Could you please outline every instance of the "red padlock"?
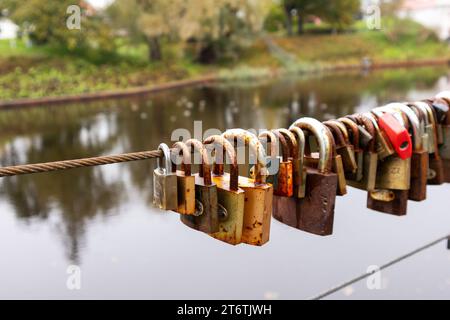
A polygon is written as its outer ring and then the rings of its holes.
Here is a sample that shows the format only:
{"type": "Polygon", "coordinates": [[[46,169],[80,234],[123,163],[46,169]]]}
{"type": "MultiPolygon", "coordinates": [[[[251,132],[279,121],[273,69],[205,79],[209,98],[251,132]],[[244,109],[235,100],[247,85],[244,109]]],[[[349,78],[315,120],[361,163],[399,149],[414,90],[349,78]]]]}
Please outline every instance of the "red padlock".
{"type": "Polygon", "coordinates": [[[412,157],[412,140],[406,128],[402,126],[400,122],[390,113],[384,113],[378,117],[378,122],[379,126],[387,135],[395,150],[400,158],[404,160],[412,157]]]}

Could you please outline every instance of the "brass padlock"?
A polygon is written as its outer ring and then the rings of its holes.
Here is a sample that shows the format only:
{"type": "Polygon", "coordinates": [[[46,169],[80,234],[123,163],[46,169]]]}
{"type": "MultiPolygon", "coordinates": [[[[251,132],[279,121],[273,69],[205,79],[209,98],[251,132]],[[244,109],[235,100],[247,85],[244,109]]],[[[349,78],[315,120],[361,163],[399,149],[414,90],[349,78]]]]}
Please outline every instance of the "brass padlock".
{"type": "MultiPolygon", "coordinates": [[[[297,228],[310,233],[322,236],[332,235],[333,231],[334,213],[336,197],[336,193],[338,182],[338,178],[336,174],[332,172],[333,160],[333,145],[327,128],[320,122],[312,118],[303,118],[296,121],[293,126],[298,127],[304,131],[304,133],[312,135],[316,138],[319,150],[319,159],[316,167],[306,165],[307,172],[306,185],[306,194],[305,198],[297,200],[297,215],[298,223],[297,228]]],[[[305,153],[310,153],[309,139],[306,139],[305,153]]]]}
{"type": "Polygon", "coordinates": [[[360,127],[361,125],[370,137],[372,137],[365,146],[363,150],[363,161],[362,170],[363,168],[362,178],[359,180],[349,180],[348,184],[353,187],[362,190],[370,191],[374,191],[376,186],[376,179],[378,167],[378,155],[376,151],[376,142],[375,138],[377,137],[376,129],[371,119],[367,115],[361,114],[354,117],[360,127]]]}
{"type": "Polygon", "coordinates": [[[225,132],[222,136],[230,141],[235,142],[242,145],[236,147],[248,146],[250,150],[256,158],[255,171],[255,179],[243,177],[239,177],[239,187],[245,191],[244,220],[243,227],[242,242],[251,245],[261,246],[268,242],[270,237],[270,226],[272,213],[273,191],[272,185],[266,183],[265,178],[266,168],[266,155],[263,147],[258,138],[253,134],[247,131],[240,129],[233,129],[225,132]]]}
{"type": "Polygon", "coordinates": [[[204,141],[205,147],[210,145],[214,147],[214,155],[215,159],[213,181],[217,185],[218,200],[219,204],[225,209],[226,216],[220,217],[219,226],[219,231],[210,235],[215,238],[232,245],[236,245],[241,243],[244,217],[244,211],[245,193],[238,185],[239,173],[239,169],[235,150],[232,144],[221,136],[216,135],[210,137],[204,141]],[[224,174],[224,153],[226,153],[228,161],[230,165],[230,174],[224,174]]]}
{"type": "Polygon", "coordinates": [[[195,184],[195,177],[191,173],[191,154],[189,149],[185,143],[181,142],[178,142],[173,145],[172,150],[172,155],[175,160],[181,155],[181,162],[182,170],[177,170],[176,161],[172,161],[172,172],[176,172],[177,179],[178,207],[176,211],[178,214],[195,215],[196,213],[195,184]]]}
{"type": "Polygon", "coordinates": [[[331,120],[323,123],[332,131],[335,140],[336,146],[336,150],[337,154],[341,156],[345,174],[346,178],[348,174],[355,174],[357,170],[357,165],[355,155],[354,147],[350,144],[348,132],[346,126],[339,122],[335,120],[331,120]]]}
{"type": "Polygon", "coordinates": [[[411,160],[411,177],[409,195],[409,200],[418,201],[424,201],[427,196],[427,183],[429,164],[429,154],[423,147],[423,142],[421,132],[419,119],[412,109],[410,109],[406,104],[392,104],[392,108],[403,113],[407,118],[409,122],[410,133],[412,137],[413,145],[413,152],[411,160]]]}
{"type": "Polygon", "coordinates": [[[348,118],[341,118],[337,120],[345,125],[349,132],[351,137],[351,143],[353,147],[354,155],[357,167],[356,172],[352,173],[353,172],[347,172],[346,177],[348,180],[359,181],[363,180],[364,153],[363,149],[361,149],[360,140],[360,134],[358,126],[354,121],[348,118]]]}
{"type": "Polygon", "coordinates": [[[424,100],[426,111],[427,109],[428,118],[433,129],[432,139],[434,142],[434,153],[429,156],[429,168],[428,185],[442,185],[445,181],[445,177],[444,166],[443,161],[440,154],[439,145],[439,136],[438,132],[441,132],[442,128],[437,121],[436,113],[433,107],[433,101],[429,100],[424,100]]]}
{"type": "Polygon", "coordinates": [[[304,164],[305,146],[305,136],[303,132],[300,128],[293,126],[289,127],[289,131],[293,133],[297,139],[298,151],[296,155],[298,158],[293,157],[294,171],[294,196],[301,199],[305,197],[306,187],[306,168],[304,164]]]}
{"type": "Polygon", "coordinates": [[[197,215],[181,215],[181,221],[186,225],[196,230],[209,234],[215,233],[219,231],[219,218],[220,214],[225,215],[223,210],[219,211],[217,186],[213,183],[212,178],[210,162],[207,151],[201,142],[195,139],[191,139],[186,142],[186,144],[189,148],[200,155],[201,161],[199,173],[195,175],[195,194],[199,204],[197,215]]]}
{"type": "Polygon", "coordinates": [[[153,202],[155,206],[163,210],[167,210],[176,211],[178,208],[178,203],[177,178],[176,174],[172,172],[171,155],[169,147],[165,144],[160,144],[158,148],[163,153],[163,157],[158,159],[158,163],[157,167],[154,171],[153,176],[153,202]]]}
{"type": "Polygon", "coordinates": [[[364,115],[369,118],[372,122],[375,128],[376,132],[376,150],[378,155],[378,159],[380,160],[384,160],[386,158],[395,154],[395,151],[384,131],[379,128],[378,123],[376,118],[383,114],[373,110],[372,113],[365,113],[364,115]]]}
{"type": "MultiPolygon", "coordinates": [[[[411,178],[411,158],[406,159],[402,159],[396,154],[378,162],[376,185],[376,190],[370,191],[368,195],[367,206],[370,209],[381,212],[399,216],[407,215],[408,200],[411,178]]],[[[386,107],[381,108],[377,108],[376,112],[388,112],[395,114],[400,123],[404,126],[403,117],[401,114],[386,107]]]]}
{"type": "Polygon", "coordinates": [[[297,153],[297,142],[295,136],[292,135],[290,131],[280,130],[273,130],[272,132],[277,136],[282,152],[282,159],[278,181],[279,181],[279,187],[284,186],[278,190],[274,190],[273,205],[273,217],[279,221],[293,227],[297,227],[296,204],[297,197],[294,197],[293,178],[293,165],[291,157],[292,153],[297,153]]]}

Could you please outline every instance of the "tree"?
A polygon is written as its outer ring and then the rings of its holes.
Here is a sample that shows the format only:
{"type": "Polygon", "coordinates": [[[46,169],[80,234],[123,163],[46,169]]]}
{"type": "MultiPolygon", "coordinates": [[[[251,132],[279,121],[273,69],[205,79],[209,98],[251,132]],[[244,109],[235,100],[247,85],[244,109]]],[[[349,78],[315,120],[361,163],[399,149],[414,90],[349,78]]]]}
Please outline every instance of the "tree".
{"type": "Polygon", "coordinates": [[[340,31],[352,25],[356,16],[360,9],[360,0],[338,0],[329,2],[326,8],[323,12],[322,18],[332,26],[336,30],[340,31]]]}
{"type": "MultiPolygon", "coordinates": [[[[98,49],[102,51],[110,51],[114,48],[111,39],[109,29],[103,21],[102,17],[98,16],[88,16],[84,14],[82,9],[81,30],[74,29],[70,30],[67,26],[66,22],[69,16],[66,9],[73,4],[73,0],[45,1],[47,0],[2,0],[0,9],[7,9],[9,18],[19,25],[23,31],[26,30],[31,40],[37,45],[44,44],[49,44],[61,47],[71,51],[81,51],[89,49],[98,49]]],[[[85,2],[79,1],[80,8],[85,2]]]]}

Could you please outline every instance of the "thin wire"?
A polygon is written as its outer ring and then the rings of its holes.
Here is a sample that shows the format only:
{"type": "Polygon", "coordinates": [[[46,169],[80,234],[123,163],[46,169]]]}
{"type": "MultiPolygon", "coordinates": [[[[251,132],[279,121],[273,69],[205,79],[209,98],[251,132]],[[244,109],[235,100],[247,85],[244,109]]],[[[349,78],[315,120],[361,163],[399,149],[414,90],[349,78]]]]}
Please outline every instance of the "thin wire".
{"type": "MultiPolygon", "coordinates": [[[[440,238],[430,243],[416,249],[389,262],[385,264],[379,268],[380,271],[392,266],[417,254],[425,250],[438,244],[443,241],[448,240],[450,241],[450,234],[440,238]]],[[[337,292],[368,277],[376,273],[379,270],[375,270],[369,273],[365,273],[344,283],[334,287],[318,295],[308,299],[309,300],[320,300],[337,292]]]]}
{"type": "Polygon", "coordinates": [[[115,155],[69,160],[52,162],[33,164],[13,166],[0,168],[0,177],[14,176],[18,175],[38,173],[57,171],[66,170],[75,168],[96,166],[142,160],[162,157],[162,152],[157,150],[152,151],[130,153],[115,155]]]}

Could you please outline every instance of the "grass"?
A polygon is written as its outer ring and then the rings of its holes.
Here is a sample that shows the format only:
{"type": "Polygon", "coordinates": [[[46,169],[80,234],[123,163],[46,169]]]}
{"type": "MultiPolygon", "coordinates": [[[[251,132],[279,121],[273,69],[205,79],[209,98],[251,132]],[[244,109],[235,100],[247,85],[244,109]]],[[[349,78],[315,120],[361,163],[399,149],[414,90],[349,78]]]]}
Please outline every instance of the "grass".
{"type": "Polygon", "coordinates": [[[382,31],[368,31],[363,23],[356,24],[352,32],[343,34],[310,34],[290,37],[274,34],[268,35],[274,45],[268,48],[267,36],[257,39],[241,53],[239,61],[231,61],[217,65],[207,66],[197,64],[182,55],[183,50],[180,45],[164,45],[164,61],[157,63],[147,63],[147,49],[145,45],[130,46],[120,42],[116,53],[112,58],[108,56],[105,63],[96,63],[75,55],[66,53],[47,47],[28,47],[22,41],[17,41],[15,46],[11,46],[9,41],[0,41],[0,100],[54,96],[112,90],[163,83],[168,81],[192,78],[208,73],[217,73],[224,79],[245,79],[263,77],[270,77],[274,70],[281,70],[287,73],[303,73],[313,70],[319,70],[323,67],[344,64],[360,63],[363,58],[369,58],[376,62],[387,62],[439,58],[450,58],[450,50],[447,44],[439,42],[430,31],[413,22],[385,19],[382,31]]]}

